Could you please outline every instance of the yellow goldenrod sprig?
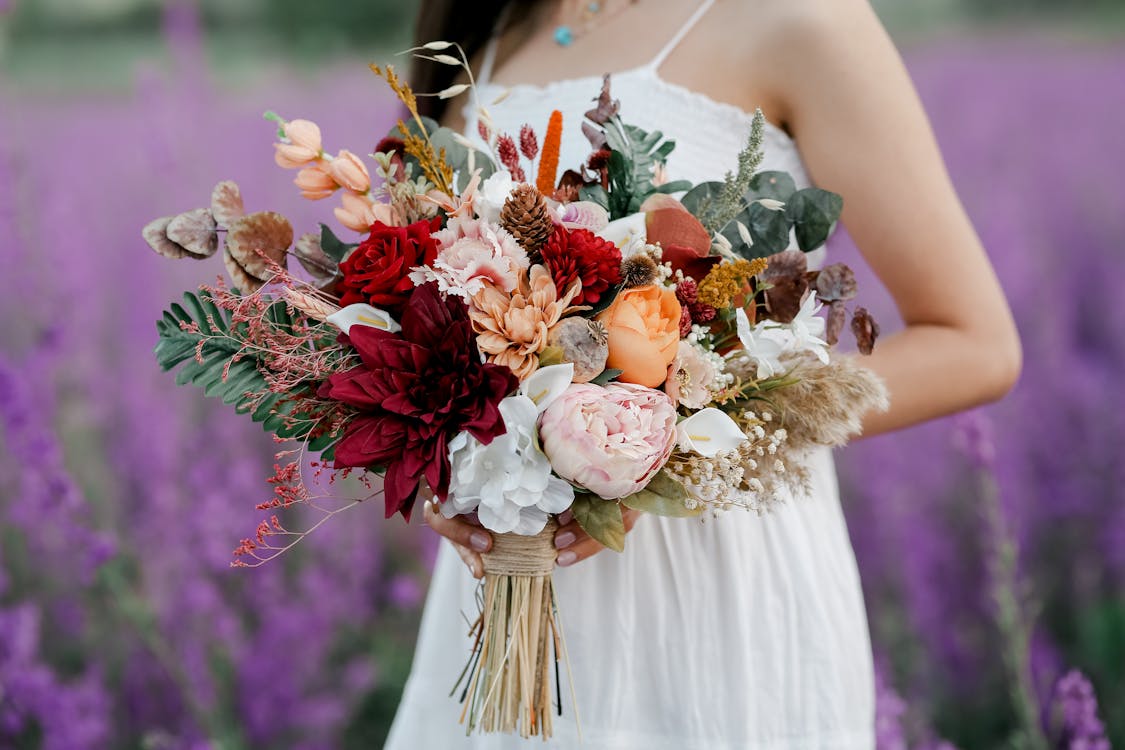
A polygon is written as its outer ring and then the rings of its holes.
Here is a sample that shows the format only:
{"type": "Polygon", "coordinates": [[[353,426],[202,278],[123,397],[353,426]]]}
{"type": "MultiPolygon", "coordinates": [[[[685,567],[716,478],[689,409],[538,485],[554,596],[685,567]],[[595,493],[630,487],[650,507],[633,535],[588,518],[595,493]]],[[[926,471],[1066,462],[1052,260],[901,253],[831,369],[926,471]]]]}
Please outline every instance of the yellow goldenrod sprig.
{"type": "Polygon", "coordinates": [[[405,152],[418,160],[424,175],[441,191],[449,195],[453,194],[453,170],[446,161],[444,148],[435,150],[428,131],[418,111],[416,96],[408,84],[398,77],[393,67],[389,65],[384,67],[371,63],[370,69],[385,80],[391,89],[408,110],[417,126],[420,134],[412,134],[401,119],[398,124],[398,130],[403,135],[405,152]]]}
{"type": "Polygon", "coordinates": [[[763,272],[769,264],[765,258],[757,258],[752,260],[740,259],[730,262],[720,263],[713,268],[698,286],[698,301],[718,309],[722,309],[730,307],[735,297],[744,290],[745,283],[751,278],[763,272]]]}

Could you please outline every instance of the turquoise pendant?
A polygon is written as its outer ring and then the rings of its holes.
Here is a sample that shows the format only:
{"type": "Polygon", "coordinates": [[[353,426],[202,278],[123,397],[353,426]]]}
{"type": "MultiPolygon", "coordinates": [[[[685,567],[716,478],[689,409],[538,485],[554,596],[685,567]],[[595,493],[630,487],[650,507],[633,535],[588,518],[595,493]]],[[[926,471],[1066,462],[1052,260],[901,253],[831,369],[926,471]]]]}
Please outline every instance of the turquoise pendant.
{"type": "Polygon", "coordinates": [[[561,25],[554,30],[554,39],[560,46],[569,46],[573,41],[573,34],[569,26],[561,25]]]}

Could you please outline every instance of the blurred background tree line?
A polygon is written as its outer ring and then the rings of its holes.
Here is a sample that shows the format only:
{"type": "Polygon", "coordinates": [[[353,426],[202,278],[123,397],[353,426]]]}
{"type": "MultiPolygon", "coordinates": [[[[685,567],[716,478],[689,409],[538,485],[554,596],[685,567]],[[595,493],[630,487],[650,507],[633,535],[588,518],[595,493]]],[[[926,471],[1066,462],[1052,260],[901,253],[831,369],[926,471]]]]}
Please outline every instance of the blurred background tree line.
{"type": "MultiPolygon", "coordinates": [[[[310,3],[303,0],[179,0],[199,7],[213,52],[220,52],[229,65],[260,62],[263,55],[282,51],[291,62],[316,63],[359,52],[403,48],[407,43],[417,3],[412,0],[333,0],[329,3],[310,3]]],[[[76,54],[84,56],[82,70],[73,70],[77,80],[110,74],[134,55],[158,44],[162,18],[169,4],[164,0],[0,0],[0,56],[11,74],[35,72],[48,74],[73,64],[76,54]],[[87,54],[113,45],[121,52],[117,55],[87,54]]],[[[1125,4],[1119,0],[874,0],[874,5],[894,33],[909,36],[962,31],[967,25],[979,30],[1010,30],[1012,24],[1046,25],[1054,32],[1066,30],[1109,35],[1125,26],[1125,4]]]]}

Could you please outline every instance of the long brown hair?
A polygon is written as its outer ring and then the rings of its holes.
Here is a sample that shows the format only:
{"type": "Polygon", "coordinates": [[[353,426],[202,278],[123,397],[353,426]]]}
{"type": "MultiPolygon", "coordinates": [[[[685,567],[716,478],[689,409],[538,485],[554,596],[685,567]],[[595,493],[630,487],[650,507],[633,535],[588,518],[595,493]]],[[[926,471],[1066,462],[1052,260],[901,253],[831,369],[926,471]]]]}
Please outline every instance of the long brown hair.
{"type": "MultiPolygon", "coordinates": [[[[522,10],[532,3],[521,0],[421,0],[415,25],[414,45],[418,46],[437,40],[459,43],[471,61],[484,48],[495,29],[502,13],[509,4],[516,6],[512,10],[522,10]]],[[[455,66],[415,61],[411,71],[411,84],[416,91],[430,93],[439,91],[451,85],[460,72],[455,66]]],[[[450,101],[434,97],[419,97],[418,108],[422,114],[439,119],[450,101]]]]}

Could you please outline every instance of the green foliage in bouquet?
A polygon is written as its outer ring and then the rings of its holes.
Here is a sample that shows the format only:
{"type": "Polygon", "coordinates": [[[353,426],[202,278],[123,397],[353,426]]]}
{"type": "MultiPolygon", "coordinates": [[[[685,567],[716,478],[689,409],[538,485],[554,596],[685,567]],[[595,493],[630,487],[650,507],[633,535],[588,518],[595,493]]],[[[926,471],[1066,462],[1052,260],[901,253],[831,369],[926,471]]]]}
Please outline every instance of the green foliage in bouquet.
{"type": "Polygon", "coordinates": [[[615,114],[606,125],[605,132],[608,147],[612,150],[608,163],[608,174],[611,188],[605,202],[612,220],[636,213],[645,199],[655,193],[671,193],[683,191],[690,187],[690,183],[682,180],[667,183],[657,186],[652,183],[657,165],[663,166],[675,146],[675,141],[664,138],[661,131],[648,132],[638,127],[621,122],[620,117],[615,114]]]}
{"type": "MultiPolygon", "coordinates": [[[[419,116],[420,123],[414,120],[401,123],[388,131],[388,138],[398,138],[406,134],[420,137],[427,133],[430,141],[444,160],[455,173],[457,190],[462,191],[466,188],[474,170],[480,170],[480,176],[482,180],[494,173],[496,168],[491,158],[485,153],[479,150],[470,150],[461,137],[450,128],[442,126],[430,117],[419,116]]],[[[404,158],[406,164],[412,167],[412,173],[417,174],[421,173],[421,163],[413,156],[407,153],[404,158]]]]}
{"type": "Polygon", "coordinates": [[[757,109],[746,146],[740,154],[737,174],[729,172],[723,182],[704,182],[689,190],[682,198],[683,205],[699,219],[708,232],[721,234],[730,244],[733,252],[748,259],[771,256],[788,248],[791,230],[795,232],[798,248],[807,253],[823,245],[832,232],[842,210],[843,202],[839,195],[817,188],[798,189],[790,174],[777,171],[757,171],[763,158],[765,119],[761,111],[757,109]]]}
{"type": "MultiPolygon", "coordinates": [[[[160,367],[166,372],[180,366],[176,379],[177,385],[193,384],[204,389],[205,395],[219,398],[262,425],[266,431],[288,439],[306,439],[317,422],[306,418],[295,418],[292,412],[297,402],[290,393],[272,391],[263,372],[265,365],[261,357],[245,347],[245,336],[249,323],[235,321],[233,313],[217,305],[209,291],[203,290],[199,293],[185,292],[182,304],[174,302],[157,322],[158,342],[154,351],[160,367]]],[[[276,301],[267,308],[263,319],[270,327],[292,331],[295,321],[285,301],[276,301]]],[[[311,450],[325,451],[326,458],[331,458],[331,446],[338,436],[329,430],[307,441],[311,450]]]]}

